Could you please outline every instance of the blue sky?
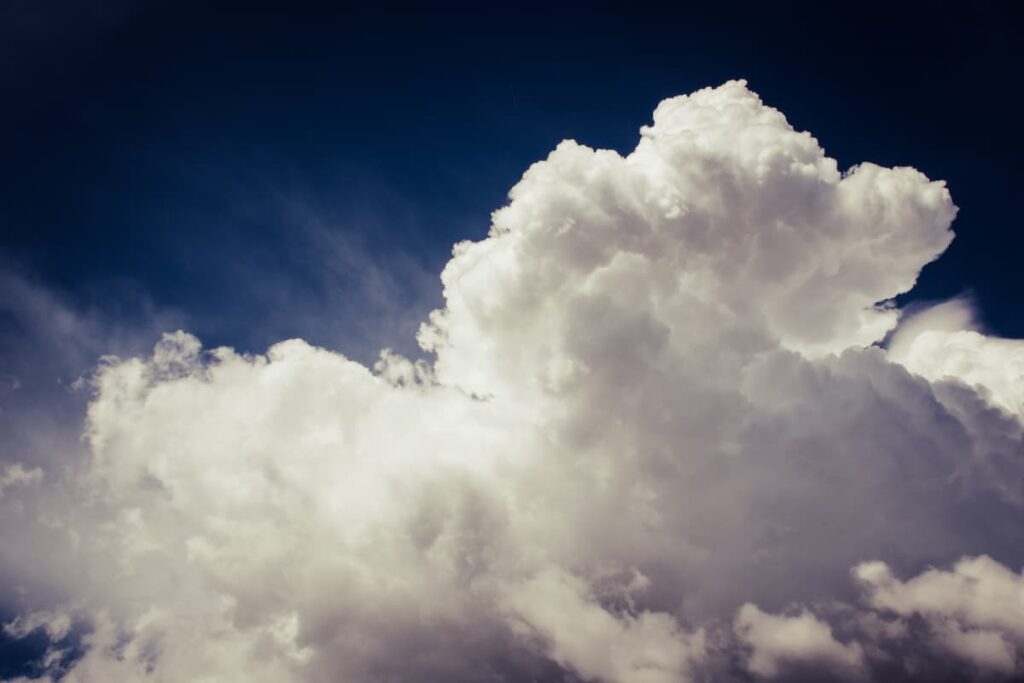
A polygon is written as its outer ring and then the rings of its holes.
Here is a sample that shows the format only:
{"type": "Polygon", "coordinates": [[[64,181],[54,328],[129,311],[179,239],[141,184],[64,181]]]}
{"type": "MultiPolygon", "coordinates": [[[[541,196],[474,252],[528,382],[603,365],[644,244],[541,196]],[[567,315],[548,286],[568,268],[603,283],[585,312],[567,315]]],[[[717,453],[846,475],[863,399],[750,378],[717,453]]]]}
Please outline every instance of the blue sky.
{"type": "Polygon", "coordinates": [[[1016,194],[1022,143],[1017,128],[1022,86],[1010,6],[983,2],[979,7],[871,5],[824,11],[810,5],[710,10],[685,6],[621,13],[610,7],[527,6],[511,11],[456,4],[442,9],[306,7],[294,12],[260,2],[243,10],[223,3],[57,4],[16,2],[3,9],[4,167],[0,206],[5,264],[78,307],[100,307],[117,316],[139,315],[142,305],[173,312],[205,339],[258,351],[281,337],[300,336],[365,358],[383,343],[407,349],[418,319],[439,301],[436,275],[456,240],[479,238],[520,173],[564,138],[627,152],[658,100],[741,76],[799,129],[810,129],[842,167],[864,160],[914,167],[948,182],[958,207],[957,239],[942,261],[926,269],[914,296],[939,299],[971,289],[992,329],[1009,336],[1024,335],[1015,300],[1024,285],[1016,257],[1021,247],[1016,194]],[[365,298],[359,275],[331,261],[325,238],[386,273],[386,291],[368,297],[369,318],[349,321],[346,298],[365,298]]]}
{"type": "Polygon", "coordinates": [[[884,680],[934,675],[946,665],[1021,672],[1024,628],[937,603],[908,609],[906,595],[947,595],[930,585],[1015,587],[1024,540],[1021,452],[1024,365],[1020,218],[1022,73],[1019,11],[1010,3],[924,3],[669,5],[626,10],[607,4],[438,5],[14,0],[0,7],[0,539],[0,679],[51,669],[148,665],[174,681],[223,669],[247,682],[265,665],[231,649],[285,634],[275,662],[304,682],[381,670],[399,680],[502,680],[582,678],[628,683],[647,644],[674,676],[700,665],[711,681],[770,679],[793,663],[884,680]],[[783,173],[776,195],[759,186],[735,193],[703,172],[721,162],[744,178],[752,165],[701,124],[709,146],[674,157],[672,116],[689,123],[727,106],[753,113],[733,133],[765,125],[769,136],[749,139],[820,175],[823,200],[783,173]],[[659,205],[638,217],[623,208],[641,182],[607,158],[565,145],[526,180],[501,219],[511,238],[486,240],[493,212],[509,204],[509,189],[565,139],[628,155],[660,101],[746,78],[668,106],[644,164],[694,181],[655,189],[696,212],[691,224],[659,205]],[[386,587],[338,580],[329,550],[350,521],[380,547],[400,547],[414,559],[352,551],[361,576],[395,576],[422,589],[392,604],[386,587]],[[915,169],[946,184],[957,207],[953,243],[940,257],[952,208],[938,188],[913,173],[839,179],[821,154],[764,111],[762,102],[814,137],[842,171],[862,162],[915,169]],[[465,566],[494,557],[481,605],[461,603],[465,566]],[[953,299],[894,332],[895,312],[870,307],[899,293],[920,269],[917,286],[895,298],[905,312],[953,299]],[[604,639],[579,648],[544,608],[549,602],[604,639]],[[180,626],[195,615],[229,640],[184,658],[201,629],[180,626]],[[382,611],[349,640],[330,631],[365,604],[382,611]],[[906,226],[873,217],[871,205],[890,187],[906,226]],[[416,343],[417,330],[433,309],[448,308],[432,325],[434,357],[416,343]],[[175,622],[156,635],[147,631],[150,598],[175,622]],[[649,254],[622,236],[648,229],[664,242],[649,254]],[[937,651],[935,669],[899,669],[902,658],[937,651]],[[552,651],[519,648],[511,633],[525,626],[552,651]],[[650,492],[663,527],[651,533],[639,493],[650,492]],[[538,509],[548,526],[500,507],[505,499],[538,509]],[[139,531],[145,558],[112,559],[139,531]],[[384,516],[363,498],[380,489],[396,500],[384,516]],[[718,659],[701,645],[703,624],[724,644],[718,659]],[[450,607],[458,619],[418,632],[431,617],[450,607]],[[293,582],[290,560],[308,559],[309,580],[293,582]],[[428,552],[400,545],[420,533],[434,538],[428,552]],[[657,290],[666,271],[694,289],[657,290]],[[239,614],[202,611],[233,600],[251,611],[239,614]],[[252,569],[227,590],[223,566],[252,569]],[[383,346],[426,365],[392,357],[371,368],[383,346]],[[351,520],[334,508],[338,490],[351,502],[351,520]],[[124,588],[102,577],[130,565],[124,588]],[[410,645],[408,658],[387,655],[395,641],[410,645]],[[979,636],[957,651],[949,633],[979,636]],[[851,575],[874,603],[856,603],[851,575]],[[243,515],[216,507],[238,495],[243,515]],[[452,258],[454,243],[481,242],[452,258]],[[965,329],[975,315],[987,337],[965,329]],[[847,611],[819,609],[827,597],[847,611]],[[868,234],[885,248],[863,249],[868,234]]]}

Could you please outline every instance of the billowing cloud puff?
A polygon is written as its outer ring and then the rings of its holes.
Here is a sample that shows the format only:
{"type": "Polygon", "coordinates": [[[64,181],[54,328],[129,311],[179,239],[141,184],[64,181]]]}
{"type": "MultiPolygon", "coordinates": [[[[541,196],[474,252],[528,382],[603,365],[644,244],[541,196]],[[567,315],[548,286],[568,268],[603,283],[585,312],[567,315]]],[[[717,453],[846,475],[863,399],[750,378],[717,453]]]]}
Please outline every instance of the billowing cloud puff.
{"type": "Polygon", "coordinates": [[[857,577],[869,590],[871,605],[903,617],[918,615],[925,620],[932,641],[981,668],[1004,673],[1015,672],[1024,654],[1024,614],[1020,607],[1024,602],[1024,578],[986,556],[959,560],[951,571],[931,569],[907,582],[898,581],[883,562],[862,563],[855,571],[857,577]]]}
{"type": "Polygon", "coordinates": [[[863,647],[856,643],[845,645],[836,641],[829,626],[806,611],[791,617],[765,614],[754,605],[748,603],[739,610],[735,622],[735,629],[740,639],[751,646],[752,651],[747,666],[751,673],[768,678],[776,678],[787,663],[793,663],[808,666],[822,673],[828,672],[857,679],[862,676],[864,669],[863,647]]]}
{"type": "Polygon", "coordinates": [[[419,342],[434,357],[416,362],[386,351],[373,369],[294,339],[254,357],[202,345],[185,332],[166,335],[149,358],[106,359],[96,370],[86,426],[87,458],[55,461],[1,498],[5,529],[34,528],[28,559],[5,559],[5,574],[17,577],[15,636],[46,627],[52,644],[38,672],[68,680],[266,681],[598,681],[624,683],[775,678],[933,680],[938,669],[960,676],[1020,673],[1022,593],[1014,568],[1024,564],[1022,417],[1018,388],[997,370],[1019,361],[1021,344],[939,325],[909,325],[895,333],[891,352],[879,346],[900,320],[892,297],[911,289],[921,268],[949,245],[955,208],[945,187],[912,169],[860,165],[842,173],[810,134],[798,132],[739,81],[662,102],[628,156],[567,141],[525,173],[483,241],[459,244],[442,275],[446,304],[421,327],[419,342]]]}
{"type": "Polygon", "coordinates": [[[961,299],[954,300],[932,307],[910,319],[894,336],[889,348],[891,358],[902,364],[915,373],[934,381],[953,380],[967,384],[983,395],[989,402],[1013,415],[1024,414],[1024,345],[1018,341],[989,337],[977,331],[968,301],[961,299]]]}

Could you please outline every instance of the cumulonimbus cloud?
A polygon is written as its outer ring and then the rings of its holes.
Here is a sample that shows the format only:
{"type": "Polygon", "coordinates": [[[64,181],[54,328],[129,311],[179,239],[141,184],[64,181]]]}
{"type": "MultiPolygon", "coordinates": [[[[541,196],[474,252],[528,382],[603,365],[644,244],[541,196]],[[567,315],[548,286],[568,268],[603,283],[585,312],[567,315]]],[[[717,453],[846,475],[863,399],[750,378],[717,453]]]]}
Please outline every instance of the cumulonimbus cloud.
{"type": "Polygon", "coordinates": [[[3,491],[4,528],[33,529],[28,560],[5,559],[5,573],[16,577],[23,613],[5,628],[14,637],[45,628],[53,643],[39,671],[71,681],[602,681],[610,683],[769,679],[906,680],[1019,674],[1024,666],[1024,583],[1011,568],[1024,564],[1021,394],[1001,370],[1020,366],[1024,345],[941,324],[907,325],[882,349],[901,314],[892,302],[949,243],[955,208],[945,187],[910,168],[888,169],[865,163],[842,172],[811,135],[797,131],[739,81],[661,102],[629,156],[565,141],[524,174],[484,240],[458,244],[442,276],[446,304],[421,327],[419,342],[434,358],[415,362],[386,351],[373,369],[294,339],[253,357],[224,348],[206,350],[186,332],[167,334],[148,358],[107,359],[95,372],[86,428],[88,458],[61,461],[3,491]]]}

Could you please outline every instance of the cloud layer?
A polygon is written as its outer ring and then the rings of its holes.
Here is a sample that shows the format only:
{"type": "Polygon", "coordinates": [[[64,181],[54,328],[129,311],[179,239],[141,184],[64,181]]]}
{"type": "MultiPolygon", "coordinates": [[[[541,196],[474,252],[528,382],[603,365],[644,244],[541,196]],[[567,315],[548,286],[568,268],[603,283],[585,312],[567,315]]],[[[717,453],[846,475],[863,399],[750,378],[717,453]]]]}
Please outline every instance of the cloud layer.
{"type": "Polygon", "coordinates": [[[960,303],[920,315],[880,347],[901,318],[892,298],[911,289],[921,268],[947,248],[956,210],[945,187],[910,168],[888,169],[865,163],[842,172],[817,144],[738,81],[663,101],[629,156],[566,141],[525,173],[483,241],[458,244],[442,276],[445,304],[419,331],[429,363],[385,352],[373,369],[294,339],[252,357],[224,348],[206,350],[187,333],[166,334],[150,356],[107,360],[96,370],[86,424],[87,458],[51,461],[40,472],[9,468],[1,504],[4,530],[31,528],[35,539],[20,562],[4,554],[5,572],[16,577],[21,614],[5,628],[15,638],[46,628],[53,645],[38,670],[70,681],[518,681],[861,680],[1013,675],[1024,667],[1024,580],[1014,569],[1024,564],[1021,369],[1024,345],[970,331],[960,303]]]}

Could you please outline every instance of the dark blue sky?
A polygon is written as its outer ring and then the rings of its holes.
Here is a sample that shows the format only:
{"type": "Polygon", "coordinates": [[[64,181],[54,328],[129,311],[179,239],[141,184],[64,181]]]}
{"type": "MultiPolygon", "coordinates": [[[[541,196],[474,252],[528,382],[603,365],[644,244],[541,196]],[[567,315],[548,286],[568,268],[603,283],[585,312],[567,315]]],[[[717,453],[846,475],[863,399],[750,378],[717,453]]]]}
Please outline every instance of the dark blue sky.
{"type": "MultiPolygon", "coordinates": [[[[417,323],[440,301],[438,274],[458,239],[480,239],[521,173],[564,138],[629,152],[660,99],[740,77],[798,128],[811,131],[843,168],[862,161],[915,166],[932,178],[945,179],[960,210],[953,247],[925,271],[912,297],[937,300],[972,291],[991,332],[1024,338],[1022,247],[1022,112],[1024,85],[1020,15],[1010,2],[779,3],[645,6],[627,11],[612,6],[508,3],[440,4],[428,9],[377,3],[355,9],[342,4],[100,0],[1,0],[0,15],[0,437],[4,458],[43,459],[78,447],[83,395],[65,389],[103,353],[145,350],[162,330],[183,326],[209,345],[229,344],[251,352],[296,335],[367,362],[383,344],[414,353],[417,323]]],[[[40,637],[16,642],[0,636],[0,678],[21,671],[46,648],[40,637]]],[[[0,622],[15,613],[0,603],[0,622]]]]}
{"type": "Polygon", "coordinates": [[[484,3],[413,9],[380,3],[360,9],[292,3],[54,3],[14,0],[0,9],[0,124],[3,158],[0,203],[3,266],[75,307],[127,322],[161,311],[211,344],[229,343],[252,351],[285,337],[300,336],[365,359],[382,343],[409,350],[417,322],[439,299],[438,273],[455,241],[484,236],[490,215],[525,168],[565,138],[628,152],[660,99],[740,76],[801,129],[810,130],[843,168],[861,161],[915,166],[933,178],[946,179],[961,212],[954,225],[958,238],[942,260],[926,269],[915,296],[938,299],[973,289],[990,330],[1009,336],[1024,336],[1017,300],[1024,287],[1021,267],[1021,23],[1008,3],[853,4],[826,10],[808,5],[717,6],[713,11],[680,3],[625,12],[610,7],[529,5],[483,8],[484,3]]]}

